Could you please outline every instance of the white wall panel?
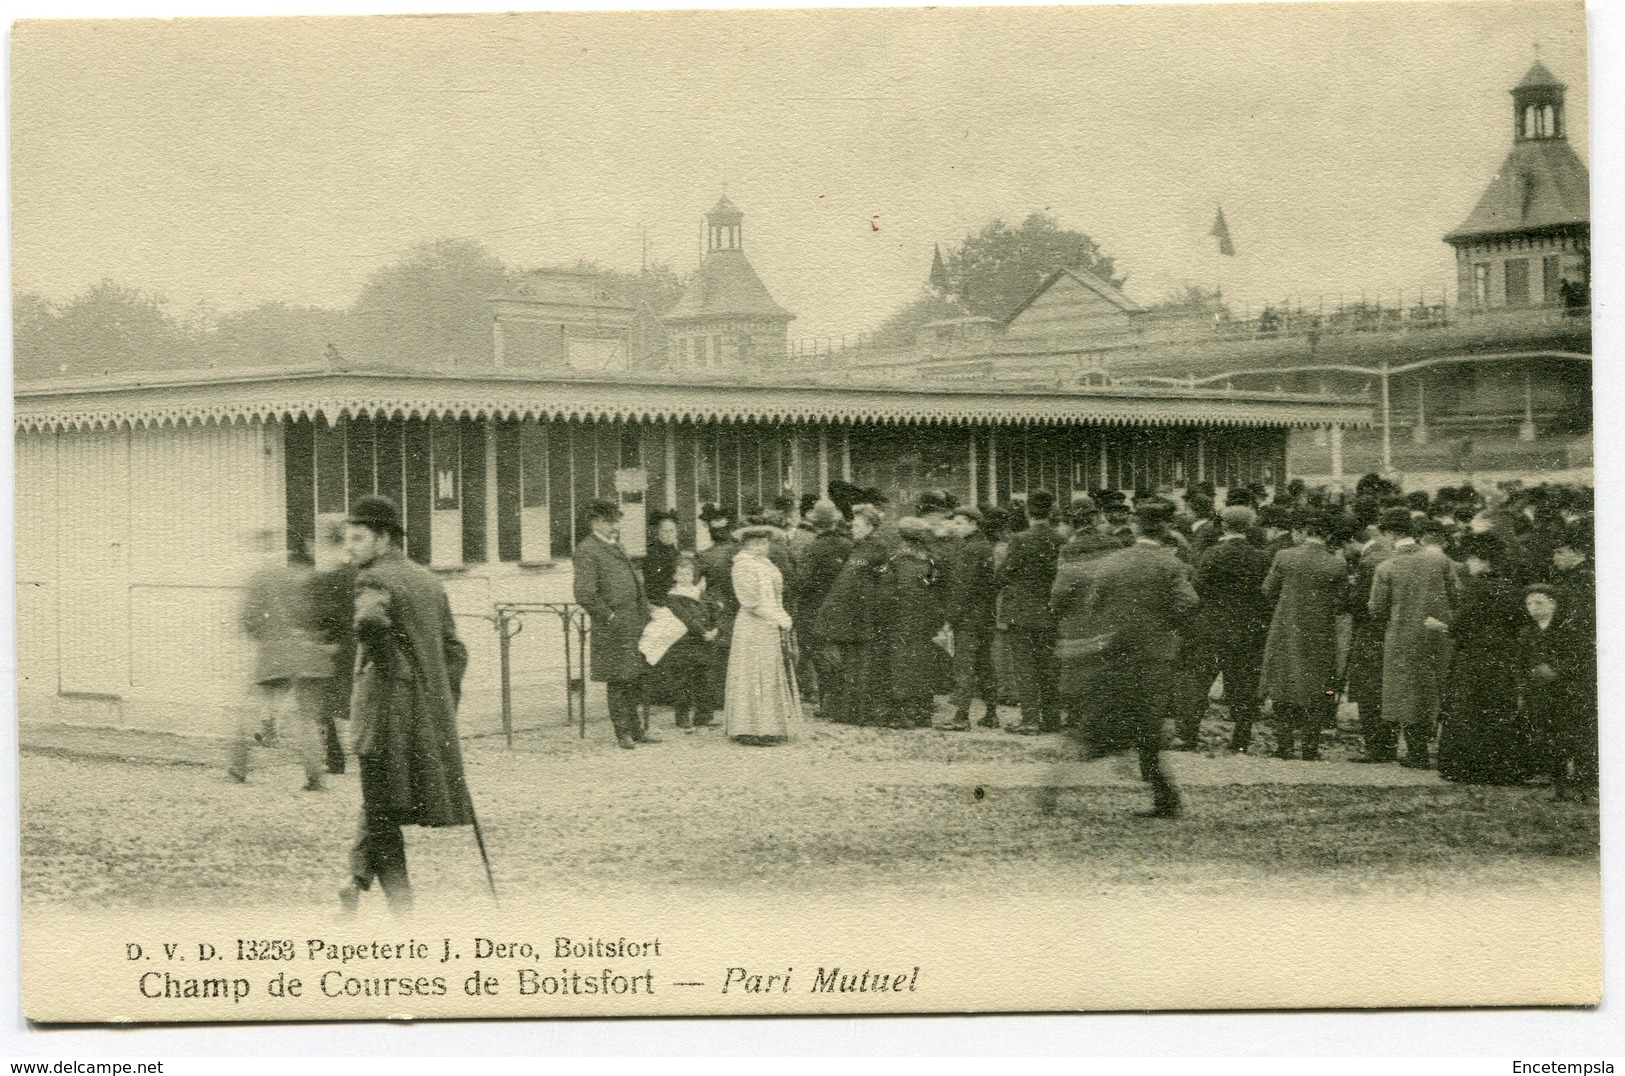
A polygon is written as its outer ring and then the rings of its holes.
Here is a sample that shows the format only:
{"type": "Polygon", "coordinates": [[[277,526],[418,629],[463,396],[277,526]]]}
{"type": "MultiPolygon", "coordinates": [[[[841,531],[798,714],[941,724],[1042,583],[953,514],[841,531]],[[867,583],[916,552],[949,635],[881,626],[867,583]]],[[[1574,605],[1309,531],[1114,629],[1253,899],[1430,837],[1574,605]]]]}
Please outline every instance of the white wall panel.
{"type": "Polygon", "coordinates": [[[59,531],[59,649],[61,656],[61,688],[62,692],[123,696],[129,692],[128,600],[130,456],[128,430],[63,432],[59,437],[58,501],[62,513],[59,531]]]}

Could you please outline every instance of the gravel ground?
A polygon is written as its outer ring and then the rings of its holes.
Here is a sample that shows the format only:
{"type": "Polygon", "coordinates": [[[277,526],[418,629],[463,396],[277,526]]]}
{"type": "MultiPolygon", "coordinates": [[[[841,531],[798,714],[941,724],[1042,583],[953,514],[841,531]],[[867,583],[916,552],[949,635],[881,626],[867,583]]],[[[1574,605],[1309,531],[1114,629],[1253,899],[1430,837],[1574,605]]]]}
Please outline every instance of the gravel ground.
{"type": "MultiPolygon", "coordinates": [[[[1209,751],[1166,756],[1188,799],[1188,818],[1172,823],[1134,819],[1148,796],[1124,760],[1078,765],[1063,737],[1019,738],[988,730],[959,733],[859,729],[812,722],[801,742],[770,748],[736,746],[714,729],[684,736],[656,715],[661,744],[622,752],[596,722],[585,741],[561,725],[521,734],[510,752],[499,737],[467,741],[467,771],[503,892],[611,887],[836,892],[880,886],[923,891],[1109,890],[1122,886],[1234,887],[1434,888],[1533,876],[1560,885],[1597,878],[1598,810],[1551,802],[1548,789],[1451,786],[1429,772],[1335,761],[1308,763],[1223,755],[1221,721],[1206,730],[1209,751]]],[[[360,803],[354,774],[333,778],[325,793],[299,792],[302,776],[286,751],[258,751],[249,785],[226,779],[219,742],[33,726],[24,728],[21,773],[24,901],[85,907],[331,905],[360,803]]],[[[467,830],[411,831],[407,837],[415,885],[424,899],[459,899],[482,891],[477,858],[467,830]]],[[[1328,753],[1341,760],[1351,747],[1347,730],[1328,753]]]]}

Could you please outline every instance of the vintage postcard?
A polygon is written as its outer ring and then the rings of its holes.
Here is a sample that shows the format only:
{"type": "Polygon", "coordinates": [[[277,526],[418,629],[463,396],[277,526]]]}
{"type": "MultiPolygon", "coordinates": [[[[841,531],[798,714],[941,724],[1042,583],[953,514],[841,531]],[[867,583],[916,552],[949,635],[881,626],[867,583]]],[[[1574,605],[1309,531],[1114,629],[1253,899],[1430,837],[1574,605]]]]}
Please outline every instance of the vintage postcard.
{"type": "Polygon", "coordinates": [[[10,42],[23,1011],[35,1023],[254,1021],[1596,1005],[1602,989],[1586,23],[1578,2],[1498,2],[729,11],[17,22],[10,42]]]}

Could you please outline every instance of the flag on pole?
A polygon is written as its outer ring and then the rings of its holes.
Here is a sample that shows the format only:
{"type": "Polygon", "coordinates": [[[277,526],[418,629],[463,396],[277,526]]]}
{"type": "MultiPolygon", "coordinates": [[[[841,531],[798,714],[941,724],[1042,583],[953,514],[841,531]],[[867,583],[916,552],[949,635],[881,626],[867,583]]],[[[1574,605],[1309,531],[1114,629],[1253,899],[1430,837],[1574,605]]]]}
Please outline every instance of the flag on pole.
{"type": "Polygon", "coordinates": [[[1223,256],[1235,256],[1236,253],[1221,206],[1217,211],[1215,220],[1209,234],[1219,240],[1219,253],[1223,256]]]}

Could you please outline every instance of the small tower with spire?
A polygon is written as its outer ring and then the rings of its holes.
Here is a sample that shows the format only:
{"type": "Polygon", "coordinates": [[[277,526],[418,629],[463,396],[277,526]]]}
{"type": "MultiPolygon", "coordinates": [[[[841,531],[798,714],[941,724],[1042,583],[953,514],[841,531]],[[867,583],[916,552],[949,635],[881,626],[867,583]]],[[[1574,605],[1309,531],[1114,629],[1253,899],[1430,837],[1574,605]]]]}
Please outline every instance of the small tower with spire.
{"type": "Polygon", "coordinates": [[[668,340],[667,359],[679,370],[773,366],[786,361],[788,324],[794,317],[775,302],[745,256],[743,244],[743,214],[724,194],[705,216],[705,252],[695,274],[681,298],[663,318],[668,340]]]}
{"type": "Polygon", "coordinates": [[[1537,58],[1524,77],[1510,92],[1513,106],[1513,140],[1511,150],[1466,221],[1443,238],[1455,249],[1458,267],[1458,293],[1461,304],[1481,308],[1556,305],[1580,306],[1589,301],[1589,173],[1568,142],[1565,110],[1565,85],[1537,58]]]}

